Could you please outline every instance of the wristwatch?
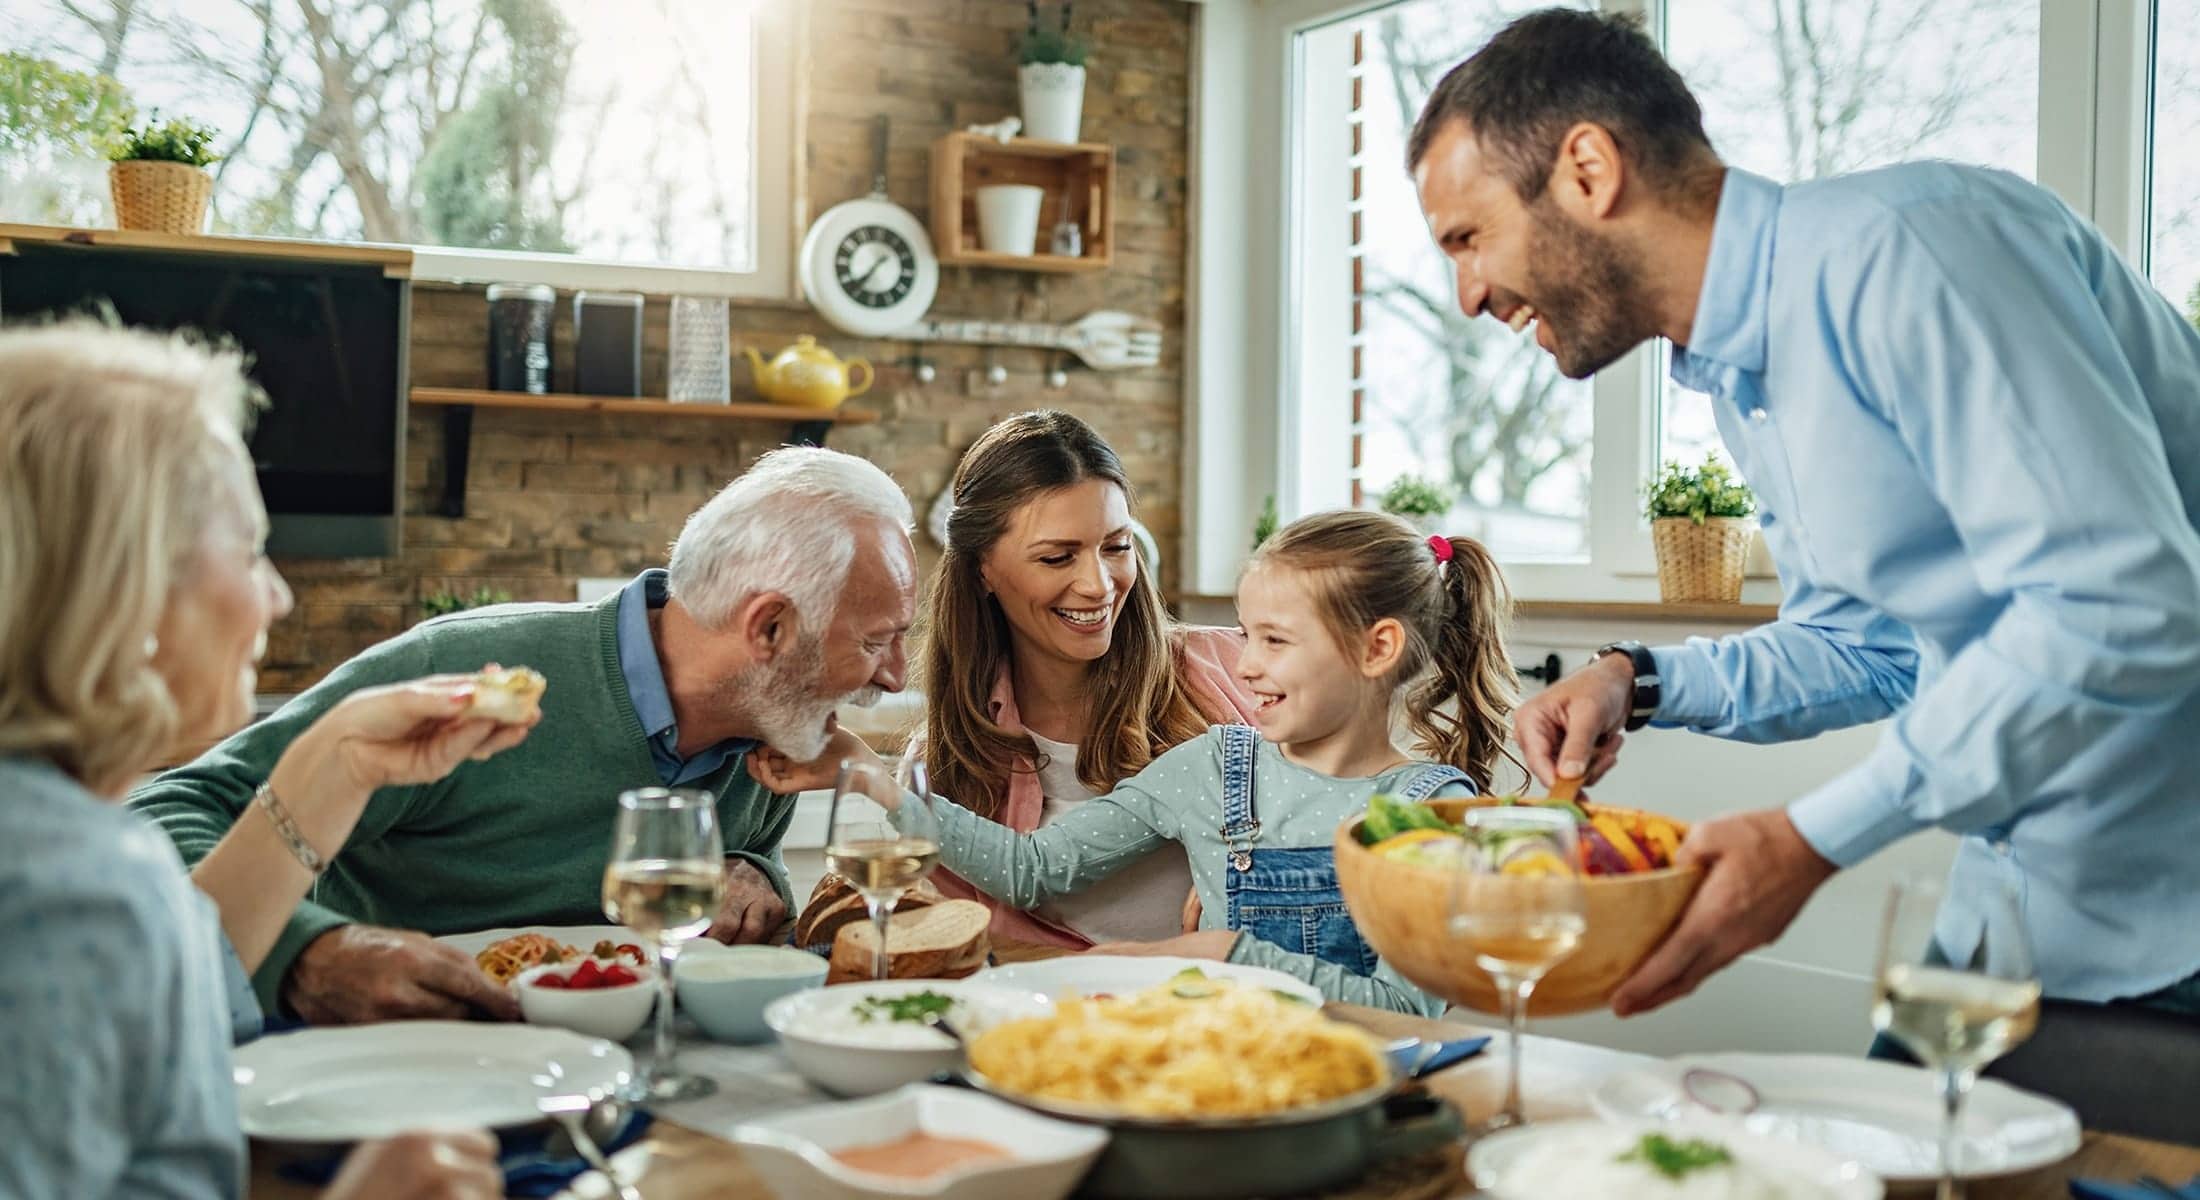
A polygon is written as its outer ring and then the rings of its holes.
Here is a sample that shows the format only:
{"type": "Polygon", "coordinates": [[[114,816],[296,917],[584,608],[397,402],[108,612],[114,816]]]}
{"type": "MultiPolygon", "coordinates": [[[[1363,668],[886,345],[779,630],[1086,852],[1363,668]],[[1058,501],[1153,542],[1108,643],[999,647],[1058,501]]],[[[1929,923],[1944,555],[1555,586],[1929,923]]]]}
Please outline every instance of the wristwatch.
{"type": "Polygon", "coordinates": [[[1648,649],[1639,642],[1621,641],[1599,648],[1591,658],[1595,661],[1608,654],[1624,654],[1630,659],[1634,672],[1633,689],[1628,717],[1624,725],[1624,731],[1633,732],[1646,726],[1656,712],[1661,702],[1661,680],[1654,657],[1648,649]]]}

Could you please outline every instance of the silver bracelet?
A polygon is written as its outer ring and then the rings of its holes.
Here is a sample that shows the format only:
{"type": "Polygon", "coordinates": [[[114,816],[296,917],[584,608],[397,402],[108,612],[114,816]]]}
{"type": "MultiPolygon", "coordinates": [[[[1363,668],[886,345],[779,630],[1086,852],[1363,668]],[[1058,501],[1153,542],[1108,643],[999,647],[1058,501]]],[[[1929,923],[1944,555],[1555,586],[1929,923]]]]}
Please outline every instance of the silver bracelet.
{"type": "Polygon", "coordinates": [[[288,812],[273,791],[271,781],[262,783],[253,797],[254,803],[265,812],[270,822],[295,859],[317,879],[326,871],[328,862],[303,836],[288,812]]]}

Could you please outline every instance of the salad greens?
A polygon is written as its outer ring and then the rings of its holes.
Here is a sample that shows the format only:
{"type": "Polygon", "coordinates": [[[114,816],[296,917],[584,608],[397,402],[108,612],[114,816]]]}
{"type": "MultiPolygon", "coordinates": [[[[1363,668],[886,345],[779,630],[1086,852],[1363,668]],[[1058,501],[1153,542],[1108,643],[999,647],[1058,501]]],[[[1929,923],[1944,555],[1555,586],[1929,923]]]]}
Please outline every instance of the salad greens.
{"type": "Polygon", "coordinates": [[[1617,1161],[1640,1161],[1667,1179],[1678,1180],[1696,1171],[1729,1164],[1733,1161],[1731,1153],[1715,1143],[1700,1140],[1675,1141],[1655,1132],[1644,1135],[1636,1146],[1620,1156],[1617,1161]]]}

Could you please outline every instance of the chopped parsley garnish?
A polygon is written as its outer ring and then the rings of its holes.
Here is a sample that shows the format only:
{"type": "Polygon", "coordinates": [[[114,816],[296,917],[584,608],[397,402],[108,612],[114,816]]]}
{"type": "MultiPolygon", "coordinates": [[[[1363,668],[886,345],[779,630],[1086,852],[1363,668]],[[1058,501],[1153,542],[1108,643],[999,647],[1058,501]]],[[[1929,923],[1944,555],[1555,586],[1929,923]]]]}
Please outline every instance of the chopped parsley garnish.
{"type": "Polygon", "coordinates": [[[859,1020],[866,1022],[882,1019],[899,1022],[924,1022],[929,1016],[948,1016],[954,1003],[951,997],[933,991],[922,991],[901,996],[873,996],[860,1001],[853,1006],[852,1011],[859,1020]]]}
{"type": "Polygon", "coordinates": [[[1644,1134],[1636,1146],[1620,1156],[1617,1161],[1640,1161],[1668,1179],[1679,1180],[1696,1171],[1729,1164],[1733,1161],[1730,1153],[1723,1147],[1711,1142],[1700,1140],[1675,1141],[1657,1133],[1644,1134]]]}

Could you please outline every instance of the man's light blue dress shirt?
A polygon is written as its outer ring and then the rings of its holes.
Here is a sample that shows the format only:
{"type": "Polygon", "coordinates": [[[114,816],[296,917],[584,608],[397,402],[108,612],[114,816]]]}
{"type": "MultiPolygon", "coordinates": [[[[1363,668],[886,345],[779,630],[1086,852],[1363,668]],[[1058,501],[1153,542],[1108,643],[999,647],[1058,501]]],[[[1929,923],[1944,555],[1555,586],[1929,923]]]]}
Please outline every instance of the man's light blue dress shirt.
{"type": "Polygon", "coordinates": [[[1938,938],[1958,962],[1978,946],[1977,886],[1998,877],[2016,887],[2047,993],[2095,1002],[2150,992],[2200,972],[2200,486],[2200,333],[2052,194],[2002,172],[1925,162],[1788,187],[1733,169],[1726,178],[1690,345],[1674,349],[1673,378],[1712,397],[1721,436],[1760,500],[1760,521],[1787,595],[1777,622],[1740,635],[1656,650],[1665,691],[1655,722],[1743,740],[1780,741],[1892,716],[1890,730],[1864,763],[1790,805],[1794,825],[1823,856],[1844,867],[1927,825],[1964,833],[1938,938]]]}
{"type": "Polygon", "coordinates": [[[636,715],[648,736],[653,760],[665,787],[676,787],[715,773],[729,757],[745,754],[757,746],[753,740],[735,739],[718,742],[683,760],[677,753],[679,731],[649,623],[649,609],[662,607],[668,599],[668,573],[659,567],[645,570],[621,590],[617,614],[617,647],[621,668],[636,715]]]}

